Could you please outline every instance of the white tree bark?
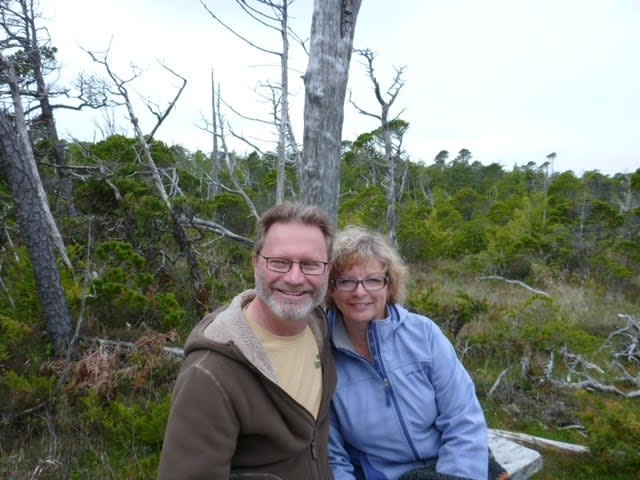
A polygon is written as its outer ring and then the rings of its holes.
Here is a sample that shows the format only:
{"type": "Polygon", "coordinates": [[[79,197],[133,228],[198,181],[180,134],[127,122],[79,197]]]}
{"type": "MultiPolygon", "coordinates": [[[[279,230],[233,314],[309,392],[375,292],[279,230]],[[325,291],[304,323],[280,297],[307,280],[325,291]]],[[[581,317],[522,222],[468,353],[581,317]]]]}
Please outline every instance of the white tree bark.
{"type": "Polygon", "coordinates": [[[304,77],[305,93],[303,145],[301,175],[301,189],[303,200],[307,203],[320,206],[327,212],[335,225],[337,221],[337,217],[342,151],[341,146],[345,98],[357,16],[361,5],[361,0],[314,0],[309,61],[304,77]]]}

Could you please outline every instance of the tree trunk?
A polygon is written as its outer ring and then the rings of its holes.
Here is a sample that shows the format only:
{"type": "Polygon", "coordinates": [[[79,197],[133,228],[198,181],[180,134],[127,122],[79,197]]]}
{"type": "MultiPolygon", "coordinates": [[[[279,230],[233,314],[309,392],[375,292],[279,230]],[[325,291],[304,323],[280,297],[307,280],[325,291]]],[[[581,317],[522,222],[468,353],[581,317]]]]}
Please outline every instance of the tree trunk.
{"type": "Polygon", "coordinates": [[[397,222],[396,199],[396,181],[395,158],[392,151],[392,145],[390,129],[387,117],[387,110],[383,108],[383,133],[385,152],[385,157],[387,161],[388,169],[387,175],[388,177],[387,200],[387,218],[388,234],[392,245],[397,248],[397,222]]]}
{"type": "Polygon", "coordinates": [[[0,112],[0,163],[5,171],[15,204],[18,219],[32,261],[33,269],[46,323],[46,329],[52,340],[57,354],[61,356],[65,353],[73,332],[72,319],[64,293],[55,257],[55,246],[49,230],[47,213],[42,207],[47,201],[42,196],[43,189],[36,167],[33,152],[24,146],[29,142],[20,141],[27,136],[25,126],[18,122],[13,126],[5,112],[0,112]]]}
{"type": "Polygon", "coordinates": [[[283,202],[285,194],[286,174],[287,133],[289,121],[288,84],[288,56],[289,52],[288,31],[288,20],[287,1],[283,1],[281,7],[282,11],[281,26],[282,52],[280,65],[281,69],[281,96],[280,111],[279,136],[278,145],[276,197],[276,204],[283,202]]]}
{"type": "Polygon", "coordinates": [[[327,212],[335,225],[337,221],[338,202],[342,151],[341,147],[344,112],[344,105],[357,16],[361,5],[361,0],[314,0],[309,61],[304,77],[305,93],[303,146],[301,176],[301,191],[305,203],[318,205],[327,212]]]}
{"type": "Polygon", "coordinates": [[[50,151],[57,171],[58,183],[56,190],[58,201],[56,207],[56,212],[62,214],[75,215],[73,200],[72,180],[67,168],[67,161],[65,152],[59,138],[45,78],[45,69],[41,52],[41,43],[38,37],[38,30],[36,26],[37,13],[34,9],[34,3],[24,0],[19,1],[22,12],[20,19],[24,24],[24,28],[28,33],[24,40],[23,48],[28,52],[29,63],[32,69],[32,76],[36,86],[36,98],[41,110],[38,123],[43,127],[42,132],[50,144],[50,151]]]}
{"type": "Polygon", "coordinates": [[[212,116],[212,140],[213,144],[210,158],[211,162],[211,178],[209,179],[207,191],[207,198],[212,199],[218,195],[219,191],[219,173],[220,169],[219,160],[218,138],[217,117],[217,112],[216,108],[218,100],[215,85],[213,68],[211,72],[212,116]]]}

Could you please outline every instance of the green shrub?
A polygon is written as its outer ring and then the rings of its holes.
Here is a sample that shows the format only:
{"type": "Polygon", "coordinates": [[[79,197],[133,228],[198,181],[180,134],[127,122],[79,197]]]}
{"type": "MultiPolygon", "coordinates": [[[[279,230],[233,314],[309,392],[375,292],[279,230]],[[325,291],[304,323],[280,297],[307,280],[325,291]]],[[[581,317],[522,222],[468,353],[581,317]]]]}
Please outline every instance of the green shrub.
{"type": "Polygon", "coordinates": [[[57,379],[54,377],[48,377],[32,374],[20,374],[13,370],[8,370],[1,375],[0,380],[0,398],[3,398],[9,406],[5,406],[6,410],[15,413],[17,410],[24,411],[34,407],[48,400],[52,394],[57,384],[57,379]]]}
{"type": "Polygon", "coordinates": [[[156,278],[146,270],[147,266],[146,260],[134,250],[132,245],[125,242],[110,241],[99,244],[96,248],[96,257],[100,260],[99,275],[92,284],[95,295],[89,304],[93,310],[95,317],[108,322],[112,326],[139,326],[144,322],[149,326],[168,330],[175,327],[184,319],[186,314],[172,292],[159,292],[156,278]]]}
{"type": "Polygon", "coordinates": [[[0,315],[0,363],[10,359],[14,354],[14,352],[21,350],[23,347],[23,342],[33,334],[33,328],[20,322],[1,314],[0,315]]]}
{"type": "Polygon", "coordinates": [[[590,406],[582,415],[584,420],[589,426],[589,440],[590,448],[608,464],[610,471],[614,471],[618,468],[628,471],[640,472],[640,451],[638,447],[640,443],[640,411],[637,407],[637,400],[633,399],[622,400],[618,398],[596,397],[584,391],[581,396],[589,396],[588,402],[590,406]]]}
{"type": "Polygon", "coordinates": [[[169,392],[157,400],[133,399],[122,397],[110,402],[104,400],[100,395],[93,391],[89,391],[81,400],[88,420],[101,430],[107,433],[114,445],[125,448],[129,448],[138,443],[147,446],[157,448],[161,447],[170,407],[171,396],[169,392]]]}

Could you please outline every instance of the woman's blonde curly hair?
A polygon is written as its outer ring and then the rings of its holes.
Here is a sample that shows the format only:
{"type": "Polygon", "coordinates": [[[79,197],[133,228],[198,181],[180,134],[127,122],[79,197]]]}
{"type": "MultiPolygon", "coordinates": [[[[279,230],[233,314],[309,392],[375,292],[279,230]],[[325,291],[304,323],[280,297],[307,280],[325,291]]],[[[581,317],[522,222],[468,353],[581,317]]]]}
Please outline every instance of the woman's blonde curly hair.
{"type": "Polygon", "coordinates": [[[331,295],[333,291],[333,282],[347,270],[355,266],[373,259],[377,260],[382,264],[389,281],[387,303],[402,303],[406,300],[407,290],[408,269],[405,263],[398,253],[391,245],[386,237],[380,233],[358,226],[349,226],[337,233],[333,247],[332,266],[329,281],[329,289],[326,303],[329,308],[335,306],[331,295]]]}

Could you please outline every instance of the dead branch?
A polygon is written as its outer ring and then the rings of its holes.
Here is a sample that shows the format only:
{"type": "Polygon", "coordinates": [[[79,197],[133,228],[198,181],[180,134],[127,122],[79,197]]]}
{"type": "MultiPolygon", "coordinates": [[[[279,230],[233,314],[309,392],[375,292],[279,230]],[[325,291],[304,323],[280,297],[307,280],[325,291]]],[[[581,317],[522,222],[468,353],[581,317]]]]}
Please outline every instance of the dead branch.
{"type": "MultiPolygon", "coordinates": [[[[206,4],[203,0],[201,0],[201,4],[214,20],[215,20],[227,30],[242,41],[248,45],[260,51],[274,55],[281,55],[281,53],[263,48],[258,45],[240,34],[221,20],[218,16],[216,16],[213,12],[206,4]]],[[[267,24],[263,21],[259,19],[247,12],[250,16],[260,23],[271,28],[275,28],[272,26],[267,24]]]]}
{"type": "Polygon", "coordinates": [[[574,453],[589,453],[589,447],[580,445],[557,441],[531,435],[496,429],[489,429],[489,432],[497,436],[513,441],[526,443],[545,448],[551,448],[558,451],[574,453]]]}
{"type": "Polygon", "coordinates": [[[15,303],[9,291],[6,286],[5,282],[3,280],[1,275],[3,263],[0,263],[0,285],[7,295],[10,305],[15,308],[15,303]]]}
{"type": "Polygon", "coordinates": [[[85,262],[86,266],[82,289],[83,293],[81,298],[80,309],[74,333],[71,339],[66,353],[65,364],[60,380],[60,385],[64,384],[68,381],[71,362],[72,353],[80,334],[81,327],[84,322],[87,298],[92,298],[96,295],[91,295],[88,290],[92,277],[91,270],[92,264],[91,260],[92,244],[92,229],[93,217],[89,217],[88,226],[86,253],[85,262]]]}
{"type": "Polygon", "coordinates": [[[234,233],[217,223],[197,218],[189,218],[183,217],[181,220],[183,225],[212,231],[230,239],[241,243],[252,248],[254,243],[251,239],[234,233]]]}
{"type": "Polygon", "coordinates": [[[149,135],[149,139],[152,139],[154,137],[155,133],[173,109],[178,100],[186,87],[187,81],[186,79],[167,66],[160,62],[159,62],[162,67],[169,72],[182,81],[181,85],[178,89],[172,101],[170,101],[167,107],[164,112],[159,111],[152,109],[149,102],[147,102],[147,106],[152,113],[157,118],[157,122],[149,135]]]}
{"type": "MultiPolygon", "coordinates": [[[[93,340],[101,346],[107,347],[113,349],[117,348],[122,349],[126,351],[132,351],[140,346],[137,342],[117,341],[108,339],[96,338],[91,340],[93,340]]],[[[177,357],[184,357],[184,352],[182,348],[176,347],[169,347],[163,346],[162,350],[167,353],[177,357]]]]}
{"type": "Polygon", "coordinates": [[[618,316],[626,320],[628,325],[611,333],[596,353],[606,350],[612,354],[613,360],[607,369],[589,361],[580,355],[572,353],[565,346],[561,351],[562,358],[568,370],[564,380],[553,378],[554,360],[554,354],[550,351],[550,359],[545,368],[543,381],[547,381],[560,388],[573,389],[582,389],[607,393],[611,393],[628,398],[640,398],[640,388],[632,391],[625,391],[613,384],[594,378],[590,372],[595,372],[600,375],[604,375],[613,368],[621,370],[623,374],[622,379],[614,379],[613,381],[623,381],[636,387],[640,387],[640,375],[635,376],[627,370],[620,360],[621,359],[634,363],[638,362],[637,346],[640,335],[640,329],[637,321],[630,316],[619,314],[618,316]],[[619,338],[628,343],[620,345],[619,338]],[[616,349],[622,348],[621,352],[616,349]],[[572,379],[577,376],[577,380],[572,379]]]}
{"type": "Polygon", "coordinates": [[[235,170],[232,164],[229,152],[227,148],[222,118],[220,118],[220,138],[221,140],[223,157],[227,166],[229,172],[234,186],[249,208],[256,221],[260,217],[254,204],[248,195],[244,190],[240,184],[234,170],[235,170]]]}
{"type": "Polygon", "coordinates": [[[11,248],[12,253],[13,251],[13,256],[16,262],[20,262],[20,258],[14,244],[10,233],[6,223],[4,223],[3,227],[4,231],[4,235],[7,242],[11,248]]]}
{"type": "Polygon", "coordinates": [[[482,276],[478,278],[481,280],[498,280],[503,281],[510,284],[515,284],[520,286],[533,293],[547,297],[551,299],[551,295],[543,291],[535,289],[529,286],[523,282],[518,280],[511,280],[501,276],[495,275],[490,275],[488,276],[482,276]]]}
{"type": "Polygon", "coordinates": [[[224,99],[220,99],[220,102],[228,109],[233,113],[242,119],[245,120],[262,124],[271,126],[274,123],[270,120],[266,120],[255,117],[253,117],[243,114],[236,109],[225,101],[224,99]]]}
{"type": "Polygon", "coordinates": [[[487,395],[487,398],[491,397],[494,392],[498,387],[502,379],[507,372],[508,372],[509,368],[505,368],[500,374],[489,391],[487,395]]]}
{"type": "Polygon", "coordinates": [[[618,314],[619,318],[626,320],[627,325],[611,333],[601,347],[600,350],[604,348],[611,348],[614,352],[613,354],[616,359],[622,358],[628,361],[636,363],[640,363],[640,351],[639,347],[640,339],[640,322],[636,321],[632,316],[624,314],[618,314]],[[618,352],[615,352],[614,337],[623,337],[629,340],[628,345],[624,346],[622,351],[618,352]]]}

